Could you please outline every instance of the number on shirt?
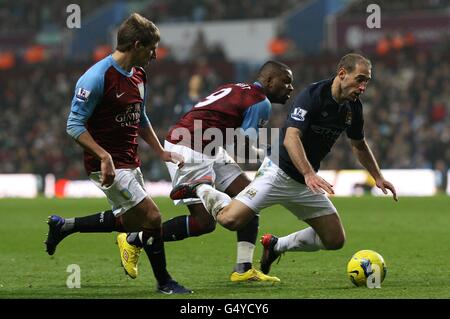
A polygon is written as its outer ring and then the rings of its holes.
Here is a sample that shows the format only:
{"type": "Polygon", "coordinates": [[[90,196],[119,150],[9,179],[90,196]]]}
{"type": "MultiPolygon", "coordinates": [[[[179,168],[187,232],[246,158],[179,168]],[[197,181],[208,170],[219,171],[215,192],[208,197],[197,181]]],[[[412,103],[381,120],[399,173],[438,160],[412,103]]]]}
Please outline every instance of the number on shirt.
{"type": "Polygon", "coordinates": [[[194,105],[195,108],[202,107],[206,106],[224,97],[230,93],[232,89],[233,88],[225,88],[223,89],[222,89],[213,93],[205,98],[205,100],[194,105]]]}

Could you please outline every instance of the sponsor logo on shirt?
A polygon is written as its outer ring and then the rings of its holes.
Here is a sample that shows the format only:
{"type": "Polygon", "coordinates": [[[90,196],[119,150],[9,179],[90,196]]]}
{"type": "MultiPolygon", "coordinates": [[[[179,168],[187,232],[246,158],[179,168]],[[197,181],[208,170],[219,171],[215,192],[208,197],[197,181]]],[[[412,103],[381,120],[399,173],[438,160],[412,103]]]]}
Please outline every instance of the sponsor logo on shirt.
{"type": "Polygon", "coordinates": [[[77,91],[76,95],[76,99],[81,102],[87,102],[88,100],[88,98],[91,92],[83,88],[79,88],[77,91]]]}
{"type": "Polygon", "coordinates": [[[129,105],[128,106],[125,112],[117,114],[115,117],[116,122],[120,123],[121,127],[128,126],[132,126],[137,125],[140,121],[140,103],[137,103],[129,105]]]}
{"type": "Polygon", "coordinates": [[[324,138],[328,140],[332,140],[333,141],[337,139],[340,135],[342,133],[342,129],[338,129],[332,128],[323,127],[316,125],[311,125],[311,127],[312,131],[320,135],[324,138]]]}
{"type": "Polygon", "coordinates": [[[308,111],[305,110],[300,107],[296,107],[291,114],[291,118],[297,121],[304,121],[305,119],[305,115],[306,115],[308,111]]]}

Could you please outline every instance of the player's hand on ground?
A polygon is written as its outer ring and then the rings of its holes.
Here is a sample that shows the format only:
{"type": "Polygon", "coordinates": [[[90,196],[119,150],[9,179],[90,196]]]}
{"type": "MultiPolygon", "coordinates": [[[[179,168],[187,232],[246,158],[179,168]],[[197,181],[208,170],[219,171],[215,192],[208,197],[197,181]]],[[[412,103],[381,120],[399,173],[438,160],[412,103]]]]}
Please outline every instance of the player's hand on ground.
{"type": "Polygon", "coordinates": [[[324,191],[329,194],[334,194],[333,186],[326,181],[314,172],[311,173],[307,174],[304,175],[306,185],[315,193],[323,193],[324,191]]]}
{"type": "Polygon", "coordinates": [[[104,186],[109,187],[113,183],[115,176],[115,167],[111,156],[108,153],[108,155],[102,158],[101,161],[101,173],[100,180],[101,186],[104,186]]]}
{"type": "Polygon", "coordinates": [[[390,190],[393,195],[393,199],[396,201],[398,201],[397,194],[395,188],[392,183],[391,183],[383,178],[379,178],[381,179],[376,180],[376,186],[381,189],[384,194],[388,194],[387,188],[389,190],[390,190]]]}
{"type": "Polygon", "coordinates": [[[178,165],[179,168],[182,168],[184,165],[184,158],[181,154],[174,152],[164,151],[161,156],[162,159],[167,162],[171,162],[178,165]]]}

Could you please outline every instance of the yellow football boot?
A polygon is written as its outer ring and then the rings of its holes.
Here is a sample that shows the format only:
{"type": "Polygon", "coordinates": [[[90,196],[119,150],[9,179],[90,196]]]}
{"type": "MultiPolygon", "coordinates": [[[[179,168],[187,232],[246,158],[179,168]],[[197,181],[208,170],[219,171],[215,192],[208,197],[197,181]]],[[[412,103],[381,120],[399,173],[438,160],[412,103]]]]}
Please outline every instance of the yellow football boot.
{"type": "Polygon", "coordinates": [[[254,269],[256,268],[252,268],[247,271],[243,273],[233,272],[230,277],[231,282],[238,282],[255,281],[274,282],[272,283],[279,282],[281,281],[278,277],[265,275],[261,271],[254,269]]]}
{"type": "Polygon", "coordinates": [[[138,269],[137,265],[140,253],[142,248],[137,247],[132,245],[127,242],[127,233],[120,233],[117,237],[117,243],[120,251],[121,263],[127,275],[134,279],[138,276],[138,269]]]}

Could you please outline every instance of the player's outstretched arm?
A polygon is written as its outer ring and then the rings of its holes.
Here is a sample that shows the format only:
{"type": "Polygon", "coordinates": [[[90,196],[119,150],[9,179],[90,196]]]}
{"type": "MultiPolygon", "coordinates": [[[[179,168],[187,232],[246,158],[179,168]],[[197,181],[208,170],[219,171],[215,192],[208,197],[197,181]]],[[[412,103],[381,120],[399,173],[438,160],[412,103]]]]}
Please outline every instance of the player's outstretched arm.
{"type": "Polygon", "coordinates": [[[302,134],[299,128],[289,127],[287,129],[285,138],[283,143],[293,163],[299,172],[304,176],[306,185],[314,192],[322,193],[324,191],[330,194],[334,194],[333,186],[319,176],[318,176],[309,162],[306,155],[301,139],[302,134]]]}
{"type": "Polygon", "coordinates": [[[393,199],[398,202],[397,194],[395,188],[392,183],[384,179],[378,164],[370,148],[365,139],[359,140],[353,140],[352,138],[351,142],[353,151],[357,157],[360,163],[363,165],[376,181],[376,186],[382,190],[384,194],[388,194],[387,190],[390,190],[393,195],[393,199]]]}
{"type": "Polygon", "coordinates": [[[181,168],[184,164],[184,160],[183,156],[177,153],[173,152],[169,152],[164,149],[161,144],[150,123],[148,126],[140,127],[139,130],[139,134],[144,141],[152,147],[163,161],[167,162],[171,162],[178,165],[181,168]]]}

